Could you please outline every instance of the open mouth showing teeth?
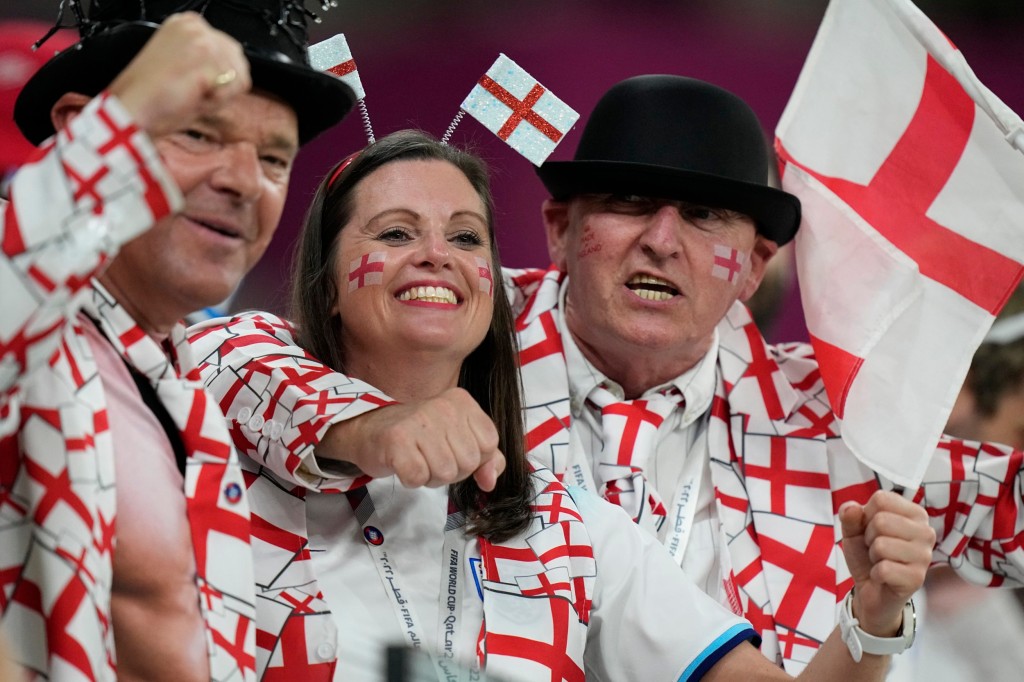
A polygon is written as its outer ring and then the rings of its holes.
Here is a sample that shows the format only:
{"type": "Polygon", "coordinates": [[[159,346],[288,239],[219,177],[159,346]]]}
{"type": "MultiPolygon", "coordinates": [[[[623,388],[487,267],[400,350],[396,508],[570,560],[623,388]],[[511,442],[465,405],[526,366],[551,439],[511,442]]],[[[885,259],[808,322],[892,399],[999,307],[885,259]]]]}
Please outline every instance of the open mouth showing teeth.
{"type": "Polygon", "coordinates": [[[636,275],[627,282],[626,286],[644,300],[657,301],[666,301],[679,294],[678,290],[665,280],[647,275],[636,275]]]}
{"type": "Polygon", "coordinates": [[[454,305],[458,303],[457,299],[453,291],[445,287],[425,286],[416,286],[403,291],[396,297],[401,301],[419,301],[437,303],[444,303],[454,305]]]}

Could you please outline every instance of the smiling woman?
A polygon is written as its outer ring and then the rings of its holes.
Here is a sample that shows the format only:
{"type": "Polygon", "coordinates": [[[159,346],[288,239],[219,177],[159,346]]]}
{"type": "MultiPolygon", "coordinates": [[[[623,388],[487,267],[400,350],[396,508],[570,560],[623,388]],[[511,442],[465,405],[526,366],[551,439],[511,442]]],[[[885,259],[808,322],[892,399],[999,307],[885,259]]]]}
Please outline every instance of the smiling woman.
{"type": "MultiPolygon", "coordinates": [[[[511,516],[490,512],[474,516],[494,519],[480,528],[484,532],[515,532],[525,522],[527,474],[522,446],[518,380],[510,305],[503,294],[494,297],[491,274],[499,265],[487,168],[477,158],[416,131],[399,131],[341,162],[320,186],[307,215],[296,257],[292,300],[299,345],[334,370],[361,379],[393,398],[405,402],[432,397],[457,386],[467,392],[483,415],[500,415],[498,448],[510,464],[490,500],[491,512],[508,507],[511,516]]],[[[471,510],[478,492],[470,480],[453,485],[452,496],[457,508],[471,510]]]]}
{"type": "Polygon", "coordinates": [[[381,388],[398,399],[405,399],[407,379],[427,361],[433,366],[428,380],[437,385],[431,394],[455,385],[463,359],[480,344],[487,332],[492,315],[492,294],[480,287],[481,273],[491,269],[489,228],[482,199],[459,169],[441,160],[412,160],[393,163],[378,169],[355,189],[357,210],[335,241],[333,256],[337,297],[332,311],[340,320],[361,319],[364,324],[341,326],[339,346],[349,372],[381,388]]]}

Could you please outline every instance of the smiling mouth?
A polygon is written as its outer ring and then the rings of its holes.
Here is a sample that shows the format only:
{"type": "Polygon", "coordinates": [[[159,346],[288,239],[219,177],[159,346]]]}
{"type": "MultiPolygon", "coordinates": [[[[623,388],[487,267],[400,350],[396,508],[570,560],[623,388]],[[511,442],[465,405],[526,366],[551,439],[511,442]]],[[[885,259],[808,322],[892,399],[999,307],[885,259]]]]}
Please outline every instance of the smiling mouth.
{"type": "Polygon", "coordinates": [[[665,280],[648,275],[634,275],[625,285],[639,297],[645,300],[654,301],[665,301],[669,300],[681,292],[665,280]]]}
{"type": "Polygon", "coordinates": [[[458,303],[455,293],[452,290],[445,287],[431,286],[416,286],[403,291],[396,297],[400,301],[418,301],[436,303],[444,303],[454,305],[458,303]]]}
{"type": "Polygon", "coordinates": [[[220,226],[212,224],[196,218],[190,218],[192,221],[201,226],[216,233],[230,238],[239,239],[241,235],[236,231],[220,226]]]}

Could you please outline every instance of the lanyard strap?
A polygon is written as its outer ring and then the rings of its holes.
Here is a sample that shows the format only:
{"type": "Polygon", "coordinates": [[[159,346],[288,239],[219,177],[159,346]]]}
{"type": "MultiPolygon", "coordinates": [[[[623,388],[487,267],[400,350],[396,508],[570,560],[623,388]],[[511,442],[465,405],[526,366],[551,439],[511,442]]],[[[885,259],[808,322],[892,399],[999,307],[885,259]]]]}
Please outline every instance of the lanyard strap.
{"type": "Polygon", "coordinates": [[[704,474],[707,445],[707,419],[703,418],[693,425],[699,430],[697,436],[686,455],[683,468],[671,505],[668,509],[669,522],[664,544],[678,565],[682,565],[688,543],[690,539],[704,474]]]}
{"type": "MultiPolygon", "coordinates": [[[[118,353],[135,384],[145,405],[149,408],[165,433],[173,451],[178,470],[184,477],[188,458],[188,454],[180,431],[170,415],[166,407],[160,399],[149,378],[133,366],[124,356],[118,353]]],[[[103,337],[110,343],[110,339],[100,322],[88,314],[88,318],[103,337]]],[[[112,348],[116,349],[111,342],[112,348]]]]}
{"type": "Polygon", "coordinates": [[[424,645],[422,634],[423,624],[413,607],[411,590],[407,590],[395,562],[387,552],[381,520],[367,488],[363,487],[345,494],[362,529],[364,539],[400,629],[410,647],[422,651],[430,657],[440,680],[451,682],[468,679],[471,672],[463,669],[456,663],[463,607],[463,557],[465,544],[462,530],[465,524],[465,515],[461,512],[450,513],[446,521],[442,554],[444,564],[441,573],[437,625],[437,647],[441,652],[440,656],[424,645]]]}
{"type": "Polygon", "coordinates": [[[462,531],[466,521],[464,512],[456,511],[449,514],[446,522],[442,554],[443,566],[440,576],[437,642],[441,656],[434,661],[444,682],[459,682],[470,679],[469,672],[459,665],[457,656],[460,628],[463,624],[463,598],[464,592],[463,571],[466,565],[463,555],[467,553],[462,531]]]}
{"type": "Polygon", "coordinates": [[[569,428],[569,449],[568,466],[563,478],[566,485],[574,485],[592,492],[596,494],[599,489],[593,476],[592,463],[586,453],[580,433],[581,429],[569,428]]]}

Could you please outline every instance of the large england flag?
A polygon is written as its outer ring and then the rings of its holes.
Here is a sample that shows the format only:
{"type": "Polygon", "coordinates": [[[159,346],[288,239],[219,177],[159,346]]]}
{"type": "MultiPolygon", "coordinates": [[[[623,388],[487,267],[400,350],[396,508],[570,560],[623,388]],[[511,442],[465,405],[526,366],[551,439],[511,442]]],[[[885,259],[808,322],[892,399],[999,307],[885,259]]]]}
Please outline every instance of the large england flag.
{"type": "Polygon", "coordinates": [[[784,188],[801,198],[804,219],[796,239],[797,264],[807,323],[832,405],[843,421],[843,438],[861,460],[899,485],[916,486],[922,477],[976,349],[1021,276],[1024,257],[1024,123],[979,82],[956,47],[908,0],[832,0],[775,135],[784,188]]]}

